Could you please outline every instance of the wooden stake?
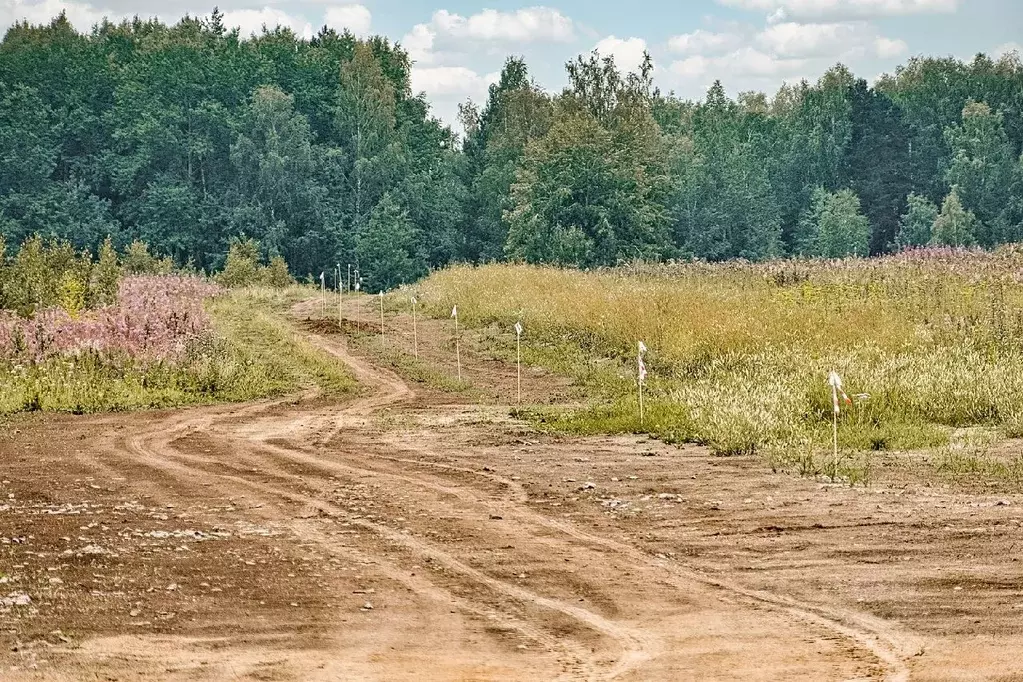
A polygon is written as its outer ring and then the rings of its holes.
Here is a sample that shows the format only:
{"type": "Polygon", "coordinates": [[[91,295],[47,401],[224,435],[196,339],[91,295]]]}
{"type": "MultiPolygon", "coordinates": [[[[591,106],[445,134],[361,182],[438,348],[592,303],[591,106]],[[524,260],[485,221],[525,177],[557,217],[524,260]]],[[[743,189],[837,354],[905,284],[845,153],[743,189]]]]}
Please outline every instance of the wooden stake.
{"type": "Polygon", "coordinates": [[[517,364],[517,404],[521,404],[521,336],[523,329],[521,322],[517,321],[514,327],[516,334],[517,364]]]}
{"type": "Polygon", "coordinates": [[[638,384],[639,406],[639,410],[641,426],[643,426],[644,422],[644,415],[643,386],[643,381],[639,380],[638,384]]]}
{"type": "Polygon", "coordinates": [[[385,344],[384,317],[384,304],[383,306],[384,296],[383,291],[380,291],[379,294],[380,309],[381,333],[381,347],[383,348],[385,344]]]}
{"type": "Polygon", "coordinates": [[[837,478],[838,462],[837,426],[838,411],[833,411],[833,457],[833,474],[832,479],[834,480],[837,478]]]}
{"type": "Polygon", "coordinates": [[[521,353],[520,334],[517,334],[517,404],[521,404],[521,353]]]}
{"type": "Polygon", "coordinates": [[[460,343],[458,327],[458,319],[456,314],[455,319],[455,330],[456,352],[456,359],[458,376],[458,380],[461,381],[460,349],[460,343]]]}
{"type": "Polygon", "coordinates": [[[412,308],[413,324],[414,346],[414,357],[418,360],[418,351],[417,328],[416,303],[417,303],[416,297],[413,296],[411,299],[412,308]]]}

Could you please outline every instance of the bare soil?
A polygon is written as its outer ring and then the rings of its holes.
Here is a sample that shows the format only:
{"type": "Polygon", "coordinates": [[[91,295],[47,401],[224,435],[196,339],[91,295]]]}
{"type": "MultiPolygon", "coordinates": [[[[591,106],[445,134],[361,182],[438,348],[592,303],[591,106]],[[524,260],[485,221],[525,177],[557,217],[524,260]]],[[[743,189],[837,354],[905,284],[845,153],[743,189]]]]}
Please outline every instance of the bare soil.
{"type": "MultiPolygon", "coordinates": [[[[571,437],[540,434],[508,416],[515,394],[515,367],[488,358],[466,337],[461,361],[471,390],[449,394],[403,378],[366,350],[372,337],[355,344],[332,323],[318,320],[319,302],[313,300],[294,311],[310,340],[347,363],[365,389],[359,397],[339,405],[313,392],[285,400],[171,411],[95,416],[29,415],[0,424],[0,680],[874,680],[1023,680],[1023,496],[1006,487],[952,485],[897,459],[871,486],[851,488],[773,472],[757,458],[719,458],[698,447],[673,447],[641,437],[571,437]]],[[[420,320],[419,357],[449,377],[456,373],[447,324],[420,320]]],[[[522,377],[528,402],[565,402],[576,394],[567,380],[529,368],[522,377]]],[[[383,344],[410,352],[409,318],[390,315],[383,344]]],[[[373,330],[373,309],[347,303],[348,327],[373,330]]]]}

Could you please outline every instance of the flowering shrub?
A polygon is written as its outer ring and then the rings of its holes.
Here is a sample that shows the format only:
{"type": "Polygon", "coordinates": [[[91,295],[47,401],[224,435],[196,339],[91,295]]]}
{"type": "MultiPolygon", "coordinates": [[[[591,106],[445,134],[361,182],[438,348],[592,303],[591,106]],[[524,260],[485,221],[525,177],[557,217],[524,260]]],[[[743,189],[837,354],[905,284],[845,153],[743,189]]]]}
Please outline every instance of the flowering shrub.
{"type": "Polygon", "coordinates": [[[147,361],[171,361],[181,357],[188,342],[209,329],[210,321],[203,307],[203,300],[217,293],[220,288],[194,276],[127,276],[120,281],[115,303],[80,315],[74,319],[64,308],[53,308],[42,311],[27,319],[21,318],[8,311],[0,311],[0,360],[37,364],[57,356],[77,355],[89,351],[108,357],[121,355],[147,361]]]}

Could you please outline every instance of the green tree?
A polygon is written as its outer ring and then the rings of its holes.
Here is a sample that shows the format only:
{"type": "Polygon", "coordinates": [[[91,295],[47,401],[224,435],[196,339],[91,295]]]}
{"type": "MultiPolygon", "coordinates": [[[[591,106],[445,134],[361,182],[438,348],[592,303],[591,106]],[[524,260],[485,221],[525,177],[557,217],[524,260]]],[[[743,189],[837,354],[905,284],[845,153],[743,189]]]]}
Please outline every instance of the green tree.
{"type": "Polygon", "coordinates": [[[689,130],[672,135],[671,176],[674,184],[670,202],[676,244],[687,254],[700,258],[715,260],[740,257],[756,261],[780,254],[781,218],[779,208],[764,159],[763,143],[766,133],[758,127],[763,114],[727,101],[722,84],[718,81],[709,90],[705,102],[692,109],[689,130]]]}
{"type": "Polygon", "coordinates": [[[323,190],[316,181],[316,162],[313,151],[311,130],[305,116],[295,111],[293,97],[275,87],[265,86],[256,90],[241,116],[238,136],[231,149],[231,158],[237,172],[237,195],[240,201],[233,217],[233,231],[256,238],[270,255],[281,255],[301,269],[314,269],[318,263],[311,255],[293,248],[294,239],[317,226],[316,209],[323,190]]]}
{"type": "Polygon", "coordinates": [[[0,80],[0,194],[37,191],[48,183],[56,167],[58,151],[57,130],[52,121],[53,114],[33,89],[22,85],[8,87],[0,80]]]}
{"type": "Polygon", "coordinates": [[[509,230],[503,214],[513,207],[511,193],[516,173],[529,143],[545,135],[550,127],[553,111],[552,101],[530,80],[525,62],[518,58],[509,58],[503,67],[499,82],[490,86],[488,100],[481,114],[470,103],[461,107],[460,114],[466,134],[463,150],[466,163],[468,193],[466,199],[466,220],[456,254],[463,258],[474,261],[500,260],[509,230]]]}
{"type": "Polygon", "coordinates": [[[909,158],[910,130],[902,121],[900,110],[886,95],[868,87],[865,80],[858,79],[849,90],[851,131],[842,166],[843,183],[855,192],[860,199],[864,215],[868,218],[871,228],[870,253],[877,254],[886,251],[899,231],[900,217],[905,209],[906,196],[911,190],[909,158]]]}
{"type": "Polygon", "coordinates": [[[650,201],[651,186],[643,173],[632,163],[628,152],[614,143],[613,137],[587,110],[576,113],[559,112],[549,133],[542,139],[530,145],[512,191],[514,206],[506,215],[510,226],[506,250],[509,257],[534,262],[569,264],[582,266],[613,265],[622,260],[659,257],[667,240],[665,215],[662,208],[650,201]]]}
{"type": "Polygon", "coordinates": [[[389,194],[385,194],[373,211],[368,224],[358,235],[356,245],[360,263],[365,263],[365,282],[367,291],[376,292],[388,290],[401,284],[415,281],[427,273],[426,261],[417,251],[417,241],[413,226],[406,212],[389,194]]]}
{"type": "Polygon", "coordinates": [[[231,242],[224,267],[216,276],[217,283],[227,287],[239,287],[252,286],[260,283],[259,261],[260,249],[258,241],[251,239],[235,239],[231,242]]]}
{"type": "Polygon", "coordinates": [[[393,82],[388,78],[383,65],[376,57],[370,44],[360,42],[355,48],[352,58],[342,65],[340,73],[340,88],[337,99],[335,124],[341,136],[347,143],[349,163],[346,172],[349,194],[348,212],[352,228],[358,230],[385,190],[399,161],[396,145],[396,117],[397,95],[393,82]]]}
{"type": "Polygon", "coordinates": [[[933,225],[939,214],[937,206],[923,195],[912,193],[907,198],[907,212],[902,216],[898,233],[893,248],[900,249],[926,245],[931,241],[933,225]]]}
{"type": "Polygon", "coordinates": [[[828,258],[840,258],[850,256],[867,256],[869,249],[870,227],[867,219],[860,211],[860,202],[855,193],[847,189],[832,193],[819,187],[814,193],[811,207],[804,217],[802,223],[802,234],[803,252],[809,255],[828,258]]]}
{"type": "Polygon", "coordinates": [[[957,186],[954,186],[943,202],[941,211],[933,224],[932,231],[931,243],[936,245],[953,246],[974,246],[977,242],[976,234],[978,225],[976,217],[972,212],[964,208],[960,199],[957,186]]]}
{"type": "Polygon", "coordinates": [[[1010,205],[1010,192],[1016,157],[1005,133],[1002,112],[993,113],[988,105],[971,101],[963,108],[961,125],[946,128],[945,136],[953,155],[946,176],[947,182],[955,187],[964,207],[972,211],[979,220],[977,239],[983,246],[992,246],[1003,241],[1011,240],[1015,235],[1011,231],[1007,211],[1010,205]]]}
{"type": "Polygon", "coordinates": [[[118,260],[117,254],[109,235],[100,246],[97,262],[92,270],[89,289],[90,297],[90,305],[95,306],[112,304],[116,301],[118,284],[121,274],[121,270],[118,260]]]}

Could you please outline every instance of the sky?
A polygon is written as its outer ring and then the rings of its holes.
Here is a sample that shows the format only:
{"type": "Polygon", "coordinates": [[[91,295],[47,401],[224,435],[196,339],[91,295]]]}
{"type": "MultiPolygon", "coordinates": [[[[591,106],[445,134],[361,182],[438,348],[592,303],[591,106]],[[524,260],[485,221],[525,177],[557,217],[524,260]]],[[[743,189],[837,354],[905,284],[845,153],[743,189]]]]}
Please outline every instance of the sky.
{"type": "Polygon", "coordinates": [[[872,81],[915,55],[946,56],[969,59],[980,51],[994,57],[1015,49],[1023,54],[1023,0],[631,0],[554,0],[533,2],[457,0],[305,0],[299,3],[261,0],[173,0],[0,0],[0,32],[15,21],[46,22],[62,10],[79,30],[86,31],[104,16],[114,20],[137,15],[174,23],[185,14],[206,16],[217,1],[228,26],[238,26],[243,34],[260,31],[262,25],[288,25],[300,34],[311,35],[325,25],[363,35],[380,34],[400,43],[413,58],[412,90],[426,93],[438,118],[456,128],[458,104],[469,98],[482,105],[490,83],[495,82],[508,55],[524,57],[534,79],[547,90],[558,91],[566,84],[564,63],[593,50],[613,56],[622,70],[636,69],[645,49],[653,56],[655,85],[684,97],[699,99],[717,78],[731,95],[750,89],[773,94],[782,83],[814,80],[839,61],[859,76],[872,81]]]}

